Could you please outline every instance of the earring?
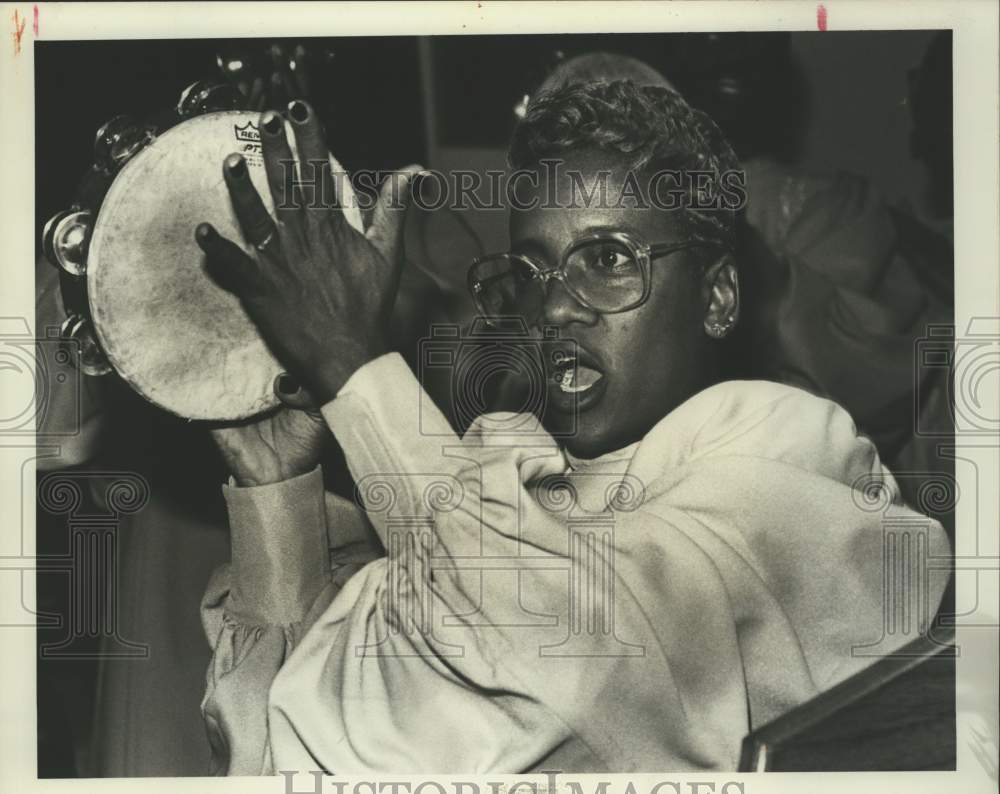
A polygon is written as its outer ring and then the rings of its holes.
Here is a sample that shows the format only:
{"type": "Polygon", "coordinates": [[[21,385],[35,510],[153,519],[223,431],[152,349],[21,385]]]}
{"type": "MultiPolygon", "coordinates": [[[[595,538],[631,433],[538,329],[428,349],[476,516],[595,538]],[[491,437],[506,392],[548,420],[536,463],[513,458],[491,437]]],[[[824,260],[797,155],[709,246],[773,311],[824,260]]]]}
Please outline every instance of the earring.
{"type": "Polygon", "coordinates": [[[705,328],[709,336],[718,339],[725,337],[729,332],[735,323],[735,319],[731,316],[724,321],[706,324],[705,328]]]}

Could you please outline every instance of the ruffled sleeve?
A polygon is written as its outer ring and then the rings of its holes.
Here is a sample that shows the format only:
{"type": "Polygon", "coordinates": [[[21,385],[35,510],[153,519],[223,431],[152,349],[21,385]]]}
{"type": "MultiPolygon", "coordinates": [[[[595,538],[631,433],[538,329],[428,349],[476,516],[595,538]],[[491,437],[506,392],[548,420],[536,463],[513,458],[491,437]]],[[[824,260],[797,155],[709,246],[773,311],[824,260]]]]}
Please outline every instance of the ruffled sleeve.
{"type": "Polygon", "coordinates": [[[212,773],[265,775],[272,771],[267,729],[267,696],[272,680],[315,619],[354,572],[376,556],[371,545],[364,540],[362,515],[349,502],[324,492],[320,469],[284,482],[252,488],[223,487],[231,526],[231,561],[213,574],[202,602],[202,621],[213,652],[202,709],[212,748],[212,773]]]}

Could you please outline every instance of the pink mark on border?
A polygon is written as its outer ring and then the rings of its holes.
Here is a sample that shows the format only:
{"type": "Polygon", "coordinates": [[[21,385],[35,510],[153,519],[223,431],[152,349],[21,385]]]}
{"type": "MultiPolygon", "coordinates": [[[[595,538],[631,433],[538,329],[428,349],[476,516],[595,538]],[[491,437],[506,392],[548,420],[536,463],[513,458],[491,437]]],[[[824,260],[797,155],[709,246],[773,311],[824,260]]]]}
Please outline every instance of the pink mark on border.
{"type": "Polygon", "coordinates": [[[33,35],[37,38],[39,34],[39,9],[36,3],[33,8],[33,35]]]}
{"type": "Polygon", "coordinates": [[[818,4],[816,12],[816,17],[817,27],[819,31],[827,31],[827,10],[823,4],[818,4]]]}

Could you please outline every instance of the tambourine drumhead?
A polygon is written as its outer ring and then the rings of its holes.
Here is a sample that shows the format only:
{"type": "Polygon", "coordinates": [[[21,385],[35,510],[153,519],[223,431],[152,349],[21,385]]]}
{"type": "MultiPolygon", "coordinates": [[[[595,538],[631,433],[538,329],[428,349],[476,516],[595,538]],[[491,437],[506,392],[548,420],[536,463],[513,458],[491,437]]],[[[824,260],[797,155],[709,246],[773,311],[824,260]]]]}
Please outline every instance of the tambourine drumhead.
{"type": "MultiPolygon", "coordinates": [[[[185,419],[232,420],[249,417],[278,405],[271,384],[283,368],[269,351],[237,299],[214,283],[205,271],[204,255],[193,238],[197,224],[208,220],[223,235],[245,247],[222,175],[224,157],[236,151],[244,154],[252,180],[270,210],[273,206],[265,175],[257,128],[258,112],[225,111],[197,117],[169,129],[126,164],[109,189],[94,226],[87,261],[87,288],[94,326],[104,352],[120,376],[149,401],[185,419]]],[[[342,203],[349,224],[361,231],[362,219],[347,179],[337,181],[345,189],[342,203]]],[[[332,157],[334,171],[343,171],[332,157]]]]}

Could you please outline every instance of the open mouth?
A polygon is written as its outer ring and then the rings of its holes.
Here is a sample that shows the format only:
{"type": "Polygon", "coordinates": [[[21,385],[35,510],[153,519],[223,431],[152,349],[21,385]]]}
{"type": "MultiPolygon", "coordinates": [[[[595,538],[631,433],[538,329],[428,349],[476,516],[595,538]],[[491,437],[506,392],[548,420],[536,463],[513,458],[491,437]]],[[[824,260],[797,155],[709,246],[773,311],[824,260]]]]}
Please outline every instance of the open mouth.
{"type": "MultiPolygon", "coordinates": [[[[585,351],[577,348],[570,351],[558,351],[551,357],[548,373],[547,412],[553,423],[550,427],[565,430],[566,416],[577,417],[601,404],[608,389],[609,379],[596,360],[585,351]]],[[[576,423],[571,421],[569,426],[575,433],[576,423]]]]}
{"type": "Polygon", "coordinates": [[[605,377],[602,372],[582,361],[576,355],[565,355],[559,360],[554,369],[552,376],[553,381],[557,390],[562,393],[572,395],[581,395],[593,389],[605,377]]]}
{"type": "Polygon", "coordinates": [[[603,378],[603,374],[574,360],[570,361],[568,365],[556,372],[555,379],[559,390],[568,394],[579,394],[590,390],[603,378]]]}

